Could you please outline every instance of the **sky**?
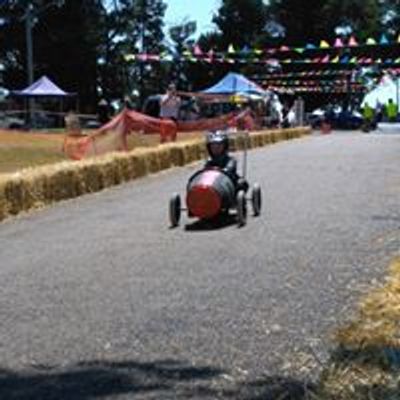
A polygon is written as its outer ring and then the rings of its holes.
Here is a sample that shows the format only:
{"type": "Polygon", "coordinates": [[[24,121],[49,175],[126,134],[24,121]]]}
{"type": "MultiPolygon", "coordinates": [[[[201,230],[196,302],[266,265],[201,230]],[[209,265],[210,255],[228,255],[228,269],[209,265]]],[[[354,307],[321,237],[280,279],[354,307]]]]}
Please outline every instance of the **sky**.
{"type": "Polygon", "coordinates": [[[184,22],[196,20],[197,24],[197,30],[195,36],[196,37],[205,32],[213,30],[212,17],[214,12],[216,14],[221,2],[220,0],[164,0],[168,7],[165,16],[165,24],[167,29],[171,26],[184,22]]]}

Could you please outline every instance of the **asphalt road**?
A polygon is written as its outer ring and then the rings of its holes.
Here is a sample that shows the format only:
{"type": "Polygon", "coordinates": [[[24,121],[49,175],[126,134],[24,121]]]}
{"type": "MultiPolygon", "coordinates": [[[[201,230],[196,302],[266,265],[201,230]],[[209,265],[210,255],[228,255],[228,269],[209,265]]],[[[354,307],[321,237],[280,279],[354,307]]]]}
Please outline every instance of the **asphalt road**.
{"type": "Polygon", "coordinates": [[[186,180],[199,164],[172,170],[0,223],[0,399],[228,399],[275,399],[284,391],[301,400],[304,380],[310,385],[328,356],[331,345],[328,335],[352,314],[362,293],[384,276],[389,260],[398,252],[400,241],[400,136],[347,132],[322,136],[318,135],[282,143],[249,152],[249,181],[261,183],[264,197],[264,211],[259,218],[250,217],[247,226],[240,229],[234,224],[212,227],[195,224],[184,215],[180,228],[168,229],[167,204],[172,191],[184,192],[186,180]]]}

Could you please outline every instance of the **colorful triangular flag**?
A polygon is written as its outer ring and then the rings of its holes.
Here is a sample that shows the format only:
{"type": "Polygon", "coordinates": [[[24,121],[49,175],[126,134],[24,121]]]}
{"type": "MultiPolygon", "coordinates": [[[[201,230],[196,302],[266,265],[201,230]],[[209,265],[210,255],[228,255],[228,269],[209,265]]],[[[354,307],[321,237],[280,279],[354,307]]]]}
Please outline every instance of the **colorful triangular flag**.
{"type": "Polygon", "coordinates": [[[320,48],[330,48],[330,46],[328,42],[324,40],[321,40],[320,44],[320,48]]]}
{"type": "Polygon", "coordinates": [[[348,46],[349,45],[350,47],[354,47],[358,46],[358,44],[354,36],[351,36],[349,40],[348,46]]]}

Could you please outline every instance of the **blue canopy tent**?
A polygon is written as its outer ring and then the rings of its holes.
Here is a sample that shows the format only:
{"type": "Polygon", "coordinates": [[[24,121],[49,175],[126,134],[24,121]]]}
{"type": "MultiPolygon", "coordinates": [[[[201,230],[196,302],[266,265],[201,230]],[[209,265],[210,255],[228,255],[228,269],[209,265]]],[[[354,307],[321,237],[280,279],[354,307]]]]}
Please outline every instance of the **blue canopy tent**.
{"type": "Polygon", "coordinates": [[[245,96],[257,95],[261,97],[269,94],[264,89],[255,83],[251,81],[244,76],[239,73],[229,73],[217,83],[209,88],[202,91],[202,93],[208,94],[223,95],[240,95],[245,96]]]}
{"type": "MultiPolygon", "coordinates": [[[[205,102],[209,104],[207,112],[211,115],[217,115],[232,111],[241,103],[247,103],[250,101],[261,101],[264,103],[267,98],[271,95],[270,91],[265,90],[260,86],[247,78],[243,75],[231,72],[226,75],[218,82],[212,86],[200,92],[205,99],[205,102]]],[[[262,104],[261,109],[266,108],[262,104]]],[[[260,109],[260,105],[255,108],[260,109]]]]}
{"type": "Polygon", "coordinates": [[[33,103],[30,99],[47,99],[47,100],[52,98],[60,100],[60,113],[51,113],[43,111],[40,113],[38,111],[34,105],[29,106],[30,109],[29,114],[37,114],[35,119],[30,115],[31,122],[35,125],[41,125],[40,120],[40,114],[57,114],[62,114],[63,107],[65,98],[69,98],[76,95],[76,93],[70,93],[66,92],[60,88],[54,83],[46,76],[43,76],[28,87],[22,90],[13,91],[10,93],[14,96],[21,97],[30,100],[29,103],[33,103]]]}
{"type": "Polygon", "coordinates": [[[55,84],[46,76],[42,76],[41,78],[28,87],[20,91],[13,91],[12,93],[17,96],[21,96],[32,97],[39,96],[39,97],[43,96],[60,97],[71,96],[75,94],[71,93],[68,93],[61,89],[55,84]]]}

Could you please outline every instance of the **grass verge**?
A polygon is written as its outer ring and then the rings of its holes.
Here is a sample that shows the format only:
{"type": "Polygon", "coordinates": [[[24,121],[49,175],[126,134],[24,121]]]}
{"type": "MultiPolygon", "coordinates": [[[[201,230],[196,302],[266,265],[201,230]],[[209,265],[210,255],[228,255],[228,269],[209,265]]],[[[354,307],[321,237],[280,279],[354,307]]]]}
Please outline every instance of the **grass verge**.
{"type": "Polygon", "coordinates": [[[315,399],[330,400],[400,400],[400,259],[395,259],[389,267],[389,276],[384,284],[369,294],[361,304],[358,314],[353,321],[338,330],[335,336],[337,347],[332,355],[327,368],[323,371],[315,399]]]}

